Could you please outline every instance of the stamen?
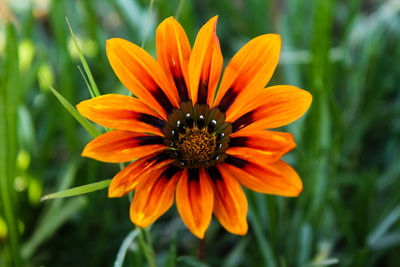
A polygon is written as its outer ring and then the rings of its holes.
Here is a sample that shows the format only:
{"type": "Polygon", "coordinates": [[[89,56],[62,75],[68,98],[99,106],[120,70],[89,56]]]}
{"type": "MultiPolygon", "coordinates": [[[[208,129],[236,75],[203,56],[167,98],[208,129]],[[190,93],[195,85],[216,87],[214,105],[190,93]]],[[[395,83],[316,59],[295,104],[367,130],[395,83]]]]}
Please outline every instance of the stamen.
{"type": "Polygon", "coordinates": [[[232,128],[229,123],[225,122],[225,115],[216,108],[210,109],[208,105],[201,105],[197,104],[193,106],[191,102],[180,103],[180,109],[176,109],[168,116],[168,120],[163,130],[165,135],[164,144],[170,147],[169,154],[171,158],[175,159],[174,164],[176,167],[193,169],[203,166],[207,168],[214,165],[219,162],[223,162],[227,155],[224,153],[228,146],[229,138],[232,128]]]}
{"type": "Polygon", "coordinates": [[[203,128],[205,123],[205,119],[203,115],[200,115],[197,123],[198,128],[201,129],[203,128]]]}
{"type": "Polygon", "coordinates": [[[205,131],[196,129],[188,129],[185,134],[181,134],[179,137],[179,140],[176,145],[176,149],[181,153],[181,157],[183,161],[194,165],[207,162],[211,159],[212,155],[215,150],[215,137],[213,137],[205,131]]]}

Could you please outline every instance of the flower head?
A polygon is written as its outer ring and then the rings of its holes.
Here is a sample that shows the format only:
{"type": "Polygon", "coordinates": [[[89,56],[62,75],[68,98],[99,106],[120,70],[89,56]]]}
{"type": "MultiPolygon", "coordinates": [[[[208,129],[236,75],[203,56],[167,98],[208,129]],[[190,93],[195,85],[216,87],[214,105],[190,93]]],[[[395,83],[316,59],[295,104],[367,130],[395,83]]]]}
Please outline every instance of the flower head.
{"type": "Polygon", "coordinates": [[[280,158],[296,146],[291,134],[267,130],[283,126],[294,121],[304,114],[310,106],[312,98],[309,93],[293,86],[284,85],[265,88],[277,66],[281,44],[280,35],[268,34],[257,37],[242,47],[225,68],[218,91],[217,86],[221,75],[223,60],[216,31],[217,17],[211,19],[200,29],[192,51],[184,30],[174,18],[169,17],[160,24],[156,32],[157,61],[141,48],[125,40],[116,38],[107,41],[107,55],[113,69],[120,80],[137,98],[113,94],[97,97],[80,103],[77,107],[80,113],[87,118],[112,130],[96,138],[85,147],[81,155],[105,162],[132,162],[114,177],[109,188],[109,197],[120,197],[135,189],[135,193],[130,210],[130,217],[133,223],[145,228],[156,220],[172,206],[175,197],[178,211],[183,221],[193,234],[202,239],[214,214],[225,229],[232,233],[242,235],[247,232],[247,201],[241,185],[257,192],[287,196],[297,196],[302,190],[302,183],[296,172],[280,158]]]}

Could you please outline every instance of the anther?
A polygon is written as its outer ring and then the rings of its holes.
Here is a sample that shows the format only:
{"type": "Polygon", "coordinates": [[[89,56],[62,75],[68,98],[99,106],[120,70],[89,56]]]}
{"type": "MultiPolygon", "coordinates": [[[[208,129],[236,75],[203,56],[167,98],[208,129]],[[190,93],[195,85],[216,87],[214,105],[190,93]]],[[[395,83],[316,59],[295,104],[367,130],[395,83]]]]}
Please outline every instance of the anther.
{"type": "Polygon", "coordinates": [[[203,115],[200,115],[198,119],[197,125],[199,129],[202,129],[203,128],[205,123],[205,119],[203,115]]]}
{"type": "Polygon", "coordinates": [[[191,115],[192,114],[188,113],[185,115],[187,126],[190,128],[194,127],[193,126],[193,118],[192,120],[191,115]]]}
{"type": "Polygon", "coordinates": [[[207,130],[208,128],[208,133],[209,133],[211,134],[215,129],[216,124],[217,126],[217,121],[213,119],[213,121],[212,119],[208,125],[207,130]]]}
{"type": "Polygon", "coordinates": [[[224,137],[226,135],[223,133],[221,133],[217,135],[217,142],[221,141],[224,137]]]}
{"type": "Polygon", "coordinates": [[[183,133],[184,132],[185,132],[186,127],[179,119],[176,124],[178,128],[179,132],[183,133]]]}
{"type": "Polygon", "coordinates": [[[177,133],[173,128],[171,131],[172,136],[174,136],[177,140],[179,137],[178,131],[177,133]]]}

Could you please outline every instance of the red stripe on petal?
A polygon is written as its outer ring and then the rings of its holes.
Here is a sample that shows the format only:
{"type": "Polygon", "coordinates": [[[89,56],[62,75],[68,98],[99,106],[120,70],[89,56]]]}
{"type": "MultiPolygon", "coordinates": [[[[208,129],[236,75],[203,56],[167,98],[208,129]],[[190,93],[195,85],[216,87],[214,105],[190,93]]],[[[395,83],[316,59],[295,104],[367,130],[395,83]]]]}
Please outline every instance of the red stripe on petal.
{"type": "Polygon", "coordinates": [[[254,191],[267,194],[271,194],[285,196],[298,196],[301,192],[303,187],[301,179],[293,168],[282,160],[279,160],[273,163],[261,165],[254,161],[248,158],[240,158],[237,156],[231,156],[226,159],[224,164],[222,164],[220,169],[224,168],[224,170],[228,171],[244,186],[254,191]]]}
{"type": "Polygon", "coordinates": [[[223,63],[223,59],[218,38],[216,34],[216,28],[218,16],[215,16],[206,23],[200,30],[197,36],[189,62],[190,93],[190,96],[194,104],[196,103],[203,104],[207,104],[211,105],[214,98],[217,85],[220,78],[223,63]]]}
{"type": "Polygon", "coordinates": [[[145,179],[142,179],[135,192],[134,198],[131,204],[130,213],[131,221],[135,224],[143,228],[144,228],[151,224],[169,209],[173,204],[176,185],[183,171],[173,165],[169,165],[153,172],[149,172],[145,179]]]}
{"type": "Polygon", "coordinates": [[[108,189],[108,197],[121,197],[135,189],[139,182],[146,176],[148,172],[151,172],[170,164],[174,161],[169,158],[167,154],[162,152],[160,153],[153,154],[133,162],[119,172],[112,180],[110,185],[108,189]]]}
{"type": "Polygon", "coordinates": [[[101,125],[112,129],[125,130],[137,132],[147,132],[157,134],[162,134],[162,129],[165,122],[155,111],[138,99],[122,95],[110,94],[108,95],[104,95],[91,99],[83,101],[77,105],[78,111],[85,117],[101,125]]]}
{"type": "Polygon", "coordinates": [[[185,224],[193,234],[202,239],[210,223],[212,215],[213,208],[214,194],[211,182],[209,178],[205,173],[204,168],[200,169],[185,169],[181,178],[177,186],[176,197],[176,203],[178,211],[182,219],[185,224]]]}
{"type": "Polygon", "coordinates": [[[215,195],[214,204],[214,213],[221,224],[226,230],[234,234],[243,235],[247,233],[248,226],[246,217],[248,209],[246,197],[240,185],[234,177],[229,172],[219,171],[219,166],[215,167],[212,167],[207,170],[214,184],[214,191],[215,195]]]}
{"type": "Polygon", "coordinates": [[[166,148],[163,144],[163,137],[158,136],[119,130],[115,130],[103,134],[96,138],[86,145],[82,153],[82,156],[92,158],[101,161],[115,163],[126,162],[146,156],[162,150],[166,148]]]}

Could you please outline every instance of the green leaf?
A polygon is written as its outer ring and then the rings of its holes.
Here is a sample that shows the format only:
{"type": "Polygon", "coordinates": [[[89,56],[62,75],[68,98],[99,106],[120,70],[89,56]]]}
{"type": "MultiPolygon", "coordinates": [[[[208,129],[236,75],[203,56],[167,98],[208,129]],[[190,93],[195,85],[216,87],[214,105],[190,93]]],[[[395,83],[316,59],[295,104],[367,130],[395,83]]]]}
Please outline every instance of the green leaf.
{"type": "Polygon", "coordinates": [[[5,48],[3,52],[0,67],[0,197],[1,209],[8,229],[8,233],[6,245],[11,257],[10,265],[15,266],[21,266],[20,255],[20,239],[17,225],[18,219],[16,209],[17,204],[14,186],[14,179],[16,174],[15,170],[18,145],[17,136],[17,109],[19,102],[21,91],[21,76],[19,71],[18,41],[17,32],[12,24],[10,23],[5,25],[5,48]]]}
{"type": "Polygon", "coordinates": [[[117,257],[114,263],[114,267],[122,267],[123,265],[124,259],[130,244],[133,242],[133,241],[139,234],[140,233],[138,229],[131,231],[127,237],[124,240],[118,252],[117,257]]]}
{"type": "Polygon", "coordinates": [[[92,192],[103,189],[109,186],[111,179],[107,179],[102,181],[85,185],[73,188],[58,192],[46,195],[41,198],[41,202],[42,201],[50,199],[62,198],[80,195],[92,192]]]}
{"type": "Polygon", "coordinates": [[[93,99],[95,96],[95,95],[92,88],[91,87],[85,75],[79,65],[78,64],[78,68],[83,78],[91,96],[93,99]]]}
{"type": "Polygon", "coordinates": [[[22,254],[26,259],[30,258],[35,251],[42,243],[53,235],[57,230],[75,214],[84,207],[87,203],[87,198],[82,196],[66,201],[60,205],[58,209],[51,209],[46,215],[46,219],[45,223],[39,224],[35,230],[34,234],[30,240],[23,245],[22,254]]]}
{"type": "Polygon", "coordinates": [[[381,222],[372,232],[368,238],[368,244],[370,247],[374,247],[376,243],[378,243],[383,236],[387,233],[390,228],[391,227],[397,222],[400,217],[400,206],[398,206],[392,210],[381,222]]]}
{"type": "Polygon", "coordinates": [[[92,124],[78,112],[76,108],[71,105],[61,94],[57,92],[57,90],[52,87],[43,76],[39,74],[39,75],[41,79],[48,87],[51,91],[57,98],[60,102],[67,110],[72,116],[74,116],[77,121],[94,137],[98,137],[101,133],[95,128],[93,124],[92,124]]]}
{"type": "Polygon", "coordinates": [[[176,232],[175,232],[172,238],[170,247],[167,259],[166,266],[167,267],[176,267],[177,255],[177,241],[176,232]]]}
{"type": "Polygon", "coordinates": [[[307,266],[312,267],[317,267],[326,266],[335,265],[339,263],[339,260],[336,258],[328,258],[330,259],[326,259],[316,262],[314,262],[307,266]]]}
{"type": "MultiPolygon", "coordinates": [[[[44,205],[44,209],[41,213],[40,218],[34,230],[32,235],[24,244],[22,248],[22,255],[24,259],[29,259],[35,252],[39,246],[49,238],[72,216],[81,208],[83,207],[86,202],[85,197],[78,197],[70,200],[62,199],[58,199],[54,201],[48,202],[48,205],[44,205]]],[[[56,188],[59,191],[65,190],[73,184],[78,168],[79,160],[73,159],[58,171],[60,175],[59,182],[56,188]]]]}
{"type": "Polygon", "coordinates": [[[206,267],[210,266],[206,264],[202,262],[201,262],[195,258],[188,256],[182,256],[178,258],[178,262],[180,262],[187,265],[187,266],[196,267],[206,267]]]}
{"type": "Polygon", "coordinates": [[[100,96],[100,93],[98,88],[94,80],[93,76],[85,59],[79,47],[71,27],[69,21],[67,17],[66,20],[71,33],[71,37],[72,37],[74,43],[80,58],[80,59],[90,83],[89,91],[91,95],[100,96]]]}

